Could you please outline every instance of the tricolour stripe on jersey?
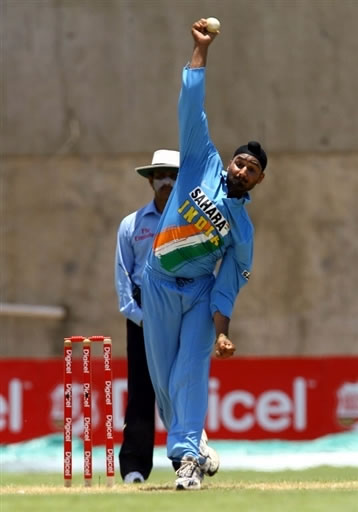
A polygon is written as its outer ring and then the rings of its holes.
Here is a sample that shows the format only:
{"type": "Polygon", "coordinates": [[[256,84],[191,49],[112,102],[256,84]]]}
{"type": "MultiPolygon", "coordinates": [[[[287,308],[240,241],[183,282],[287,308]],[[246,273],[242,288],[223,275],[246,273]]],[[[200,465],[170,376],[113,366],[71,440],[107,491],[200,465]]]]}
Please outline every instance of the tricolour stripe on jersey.
{"type": "Polygon", "coordinates": [[[165,244],[187,238],[193,235],[198,235],[199,231],[194,224],[189,224],[182,226],[177,226],[173,228],[168,228],[161,232],[156,236],[154,241],[153,246],[154,251],[161,246],[165,244]]]}
{"type": "Polygon", "coordinates": [[[215,251],[222,245],[222,241],[219,237],[215,237],[216,243],[210,241],[212,237],[208,237],[204,233],[200,232],[192,225],[188,225],[175,228],[170,228],[158,234],[154,242],[153,247],[155,255],[159,258],[162,266],[166,270],[171,271],[188,261],[192,260],[215,251]],[[179,240],[178,235],[182,237],[179,240]]]}

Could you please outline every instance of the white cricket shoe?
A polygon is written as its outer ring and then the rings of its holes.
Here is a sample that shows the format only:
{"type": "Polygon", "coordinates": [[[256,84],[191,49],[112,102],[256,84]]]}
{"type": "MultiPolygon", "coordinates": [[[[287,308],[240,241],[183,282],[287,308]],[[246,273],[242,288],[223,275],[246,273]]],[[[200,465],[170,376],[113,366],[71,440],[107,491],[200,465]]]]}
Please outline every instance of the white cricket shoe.
{"type": "Polygon", "coordinates": [[[144,482],[144,478],[142,474],[140,472],[134,471],[135,472],[131,472],[125,475],[124,479],[124,483],[127,484],[138,483],[142,483],[144,482]]]}
{"type": "Polygon", "coordinates": [[[201,483],[203,479],[203,474],[199,466],[198,461],[194,457],[190,456],[184,456],[182,460],[179,468],[176,472],[178,477],[175,482],[176,490],[199,490],[201,487],[201,483]]]}
{"type": "Polygon", "coordinates": [[[212,448],[208,444],[208,438],[205,430],[203,430],[200,442],[199,451],[200,457],[205,458],[204,462],[200,464],[200,468],[205,475],[211,476],[215,475],[219,468],[220,464],[220,459],[218,453],[212,448]]]}

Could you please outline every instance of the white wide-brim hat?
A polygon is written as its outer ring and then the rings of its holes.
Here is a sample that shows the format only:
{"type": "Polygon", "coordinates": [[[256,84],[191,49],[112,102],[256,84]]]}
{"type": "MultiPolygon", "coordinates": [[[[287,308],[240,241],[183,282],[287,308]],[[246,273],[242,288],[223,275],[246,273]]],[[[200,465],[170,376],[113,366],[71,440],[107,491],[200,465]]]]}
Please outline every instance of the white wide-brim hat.
{"type": "Polygon", "coordinates": [[[180,159],[178,151],[162,149],[154,152],[151,165],[139,167],[135,168],[135,169],[141,176],[146,177],[150,176],[153,170],[166,170],[170,169],[179,171],[179,165],[180,159]]]}

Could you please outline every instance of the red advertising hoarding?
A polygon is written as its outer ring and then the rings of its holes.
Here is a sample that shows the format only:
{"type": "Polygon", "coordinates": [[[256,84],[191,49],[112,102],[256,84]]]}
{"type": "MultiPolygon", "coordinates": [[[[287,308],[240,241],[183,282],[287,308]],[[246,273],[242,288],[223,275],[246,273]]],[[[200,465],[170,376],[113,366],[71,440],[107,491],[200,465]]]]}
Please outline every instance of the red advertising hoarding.
{"type": "MultiPolygon", "coordinates": [[[[210,439],[277,439],[296,440],[313,439],[324,435],[358,428],[358,357],[282,358],[235,358],[223,361],[212,360],[209,388],[209,403],[206,427],[210,439]]],[[[12,443],[63,431],[63,359],[38,360],[34,359],[2,359],[0,363],[0,425],[1,443],[12,443]]],[[[113,359],[113,418],[115,442],[121,444],[124,413],[127,396],[126,359],[113,359]]],[[[104,444],[105,436],[103,421],[105,408],[103,386],[103,359],[96,357],[93,361],[93,386],[92,402],[94,444],[104,444]]],[[[83,428],[81,359],[74,359],[73,401],[73,434],[80,436],[83,428]]],[[[166,436],[163,427],[157,417],[156,444],[164,444],[166,436]]]]}

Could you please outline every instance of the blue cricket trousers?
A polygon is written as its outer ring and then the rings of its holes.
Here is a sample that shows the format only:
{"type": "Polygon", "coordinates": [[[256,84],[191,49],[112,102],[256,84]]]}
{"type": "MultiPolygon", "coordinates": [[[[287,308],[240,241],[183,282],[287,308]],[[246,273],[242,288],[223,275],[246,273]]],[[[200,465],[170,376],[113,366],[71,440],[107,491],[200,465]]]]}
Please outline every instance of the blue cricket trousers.
{"type": "Polygon", "coordinates": [[[186,454],[199,458],[199,444],[207,412],[208,396],[208,384],[211,354],[215,335],[214,325],[210,310],[210,293],[216,278],[212,275],[191,279],[176,278],[163,275],[146,266],[142,279],[142,296],[143,324],[148,368],[155,392],[159,413],[168,433],[167,442],[167,455],[171,460],[178,461],[186,454]]]}

